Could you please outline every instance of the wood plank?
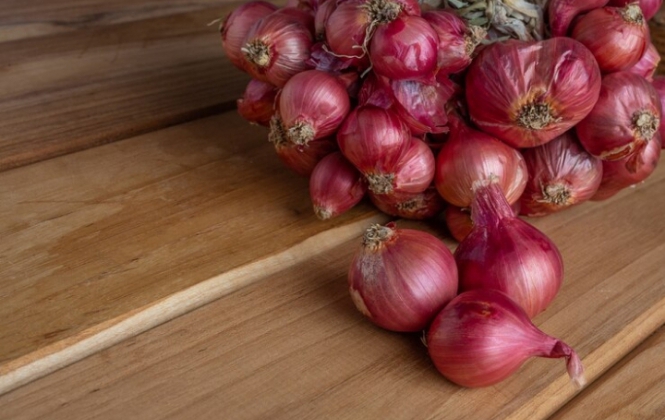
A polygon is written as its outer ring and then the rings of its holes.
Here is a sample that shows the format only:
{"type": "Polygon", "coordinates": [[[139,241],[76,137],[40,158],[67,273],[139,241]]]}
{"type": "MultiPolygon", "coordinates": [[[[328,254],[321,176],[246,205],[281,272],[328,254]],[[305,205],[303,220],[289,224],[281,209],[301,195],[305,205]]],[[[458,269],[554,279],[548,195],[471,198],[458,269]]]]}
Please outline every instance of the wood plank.
{"type": "MultiPolygon", "coordinates": [[[[13,170],[0,174],[0,300],[0,381],[2,390],[35,376],[30,364],[105,330],[166,297],[211,278],[216,278],[204,298],[194,297],[197,306],[281,268],[285,264],[321,251],[359,232],[353,225],[373,218],[377,214],[367,203],[335,220],[324,223],[315,218],[311,209],[306,179],[296,177],[284,168],[266,139],[266,129],[247,124],[233,112],[13,170]],[[317,240],[315,235],[330,230],[332,236],[317,240]]],[[[192,295],[186,295],[161,321],[182,312],[192,295]]]]}
{"type": "MultiPolygon", "coordinates": [[[[458,388],[438,375],[416,335],[396,334],[376,329],[356,311],[347,294],[346,275],[352,252],[358,244],[358,237],[241,290],[0,397],[2,412],[16,419],[48,418],[65,419],[84,412],[90,419],[135,417],[145,419],[214,418],[236,419],[259,418],[347,418],[546,419],[578,392],[568,381],[562,360],[531,359],[513,376],[497,386],[475,390],[458,388]]],[[[654,177],[638,188],[624,192],[609,202],[588,204],[535,222],[538,227],[557,225],[555,230],[545,229],[560,246],[566,263],[566,281],[553,306],[535,320],[543,330],[564,340],[577,349],[587,369],[587,380],[593,382],[665,322],[665,266],[661,263],[665,245],[665,222],[659,213],[665,202],[665,168],[660,168],[654,177]]],[[[401,224],[422,229],[422,224],[401,224]]]]}
{"type": "Polygon", "coordinates": [[[225,15],[243,2],[237,1],[208,9],[106,25],[87,27],[59,34],[0,43],[0,113],[3,117],[0,121],[0,171],[129,137],[193,119],[207,116],[234,108],[236,99],[240,96],[249,77],[230,64],[222,52],[220,37],[216,26],[206,26],[213,19],[225,15]]]}
{"type": "Polygon", "coordinates": [[[554,415],[551,420],[577,419],[600,420],[622,420],[661,419],[665,418],[665,399],[663,395],[665,387],[665,327],[661,327],[657,332],[652,335],[599,379],[573,399],[554,415]]]}
{"type": "Polygon", "coordinates": [[[120,0],[78,0],[74,3],[70,0],[51,0],[47,2],[36,0],[3,0],[3,7],[0,11],[0,42],[50,35],[67,32],[98,26],[109,25],[189,12],[199,10],[213,8],[228,0],[199,0],[186,2],[174,0],[143,0],[139,2],[120,0]]]}

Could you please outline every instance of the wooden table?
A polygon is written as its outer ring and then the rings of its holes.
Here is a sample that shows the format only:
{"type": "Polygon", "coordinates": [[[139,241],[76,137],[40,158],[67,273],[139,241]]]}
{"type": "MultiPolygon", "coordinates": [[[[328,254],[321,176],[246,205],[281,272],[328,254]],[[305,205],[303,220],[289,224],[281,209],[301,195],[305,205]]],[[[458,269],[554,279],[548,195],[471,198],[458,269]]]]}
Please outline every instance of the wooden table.
{"type": "MultiPolygon", "coordinates": [[[[564,286],[551,307],[534,320],[539,327],[575,347],[583,359],[590,384],[580,392],[569,383],[561,360],[532,359],[503,384],[476,390],[455,387],[436,372],[417,336],[391,333],[374,328],[353,307],[346,290],[346,271],[362,230],[371,223],[389,220],[366,203],[329,223],[318,221],[311,211],[306,182],[284,169],[266,140],[266,130],[247,124],[232,110],[248,79],[224,59],[216,27],[206,25],[241,4],[221,1],[5,0],[0,11],[0,362],[0,419],[231,418],[661,419],[665,418],[665,216],[665,169],[661,166],[647,182],[604,202],[591,203],[533,222],[560,246],[566,265],[564,286]]],[[[439,223],[399,222],[401,226],[430,230],[454,247],[439,223]]],[[[665,28],[652,21],[654,43],[665,52],[665,28]]]]}

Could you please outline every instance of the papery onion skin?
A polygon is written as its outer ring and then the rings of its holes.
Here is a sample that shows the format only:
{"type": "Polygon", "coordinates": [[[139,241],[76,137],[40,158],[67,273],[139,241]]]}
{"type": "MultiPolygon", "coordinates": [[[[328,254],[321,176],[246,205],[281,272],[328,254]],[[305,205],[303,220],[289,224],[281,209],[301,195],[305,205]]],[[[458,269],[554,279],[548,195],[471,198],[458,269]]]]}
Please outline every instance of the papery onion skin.
{"type": "Polygon", "coordinates": [[[576,138],[573,129],[558,137],[546,144],[535,148],[526,149],[522,151],[529,173],[529,179],[523,194],[520,199],[521,207],[520,213],[527,216],[543,216],[559,211],[588,200],[596,193],[602,178],[602,162],[585,151],[576,138]]]}
{"type": "MultiPolygon", "coordinates": [[[[655,88],[658,93],[661,105],[661,111],[665,109],[665,76],[655,76],[652,82],[652,86],[655,88]]],[[[662,113],[659,127],[659,131],[662,143],[665,138],[665,118],[662,118],[662,113]]],[[[665,147],[665,144],[661,145],[665,147]]]]}
{"type": "Polygon", "coordinates": [[[495,138],[480,131],[475,130],[465,124],[457,117],[451,117],[451,131],[448,139],[439,152],[436,163],[435,185],[443,198],[449,203],[459,207],[469,207],[473,199],[472,185],[475,181],[485,179],[493,175],[498,178],[500,184],[510,203],[514,203],[519,199],[525,187],[528,176],[526,165],[522,156],[519,152],[495,138]]]}
{"type": "Polygon", "coordinates": [[[393,111],[370,105],[356,107],[351,111],[337,132],[337,141],[342,154],[358,169],[368,178],[377,177],[376,186],[379,178],[384,178],[386,182],[382,183],[387,187],[382,193],[390,192],[397,165],[411,144],[411,135],[406,125],[393,111]]]}
{"type": "Polygon", "coordinates": [[[626,70],[635,65],[643,55],[649,41],[649,31],[646,21],[637,5],[630,5],[625,8],[606,7],[592,10],[578,19],[571,33],[571,37],[585,45],[595,57],[602,72],[608,73],[626,70]],[[623,17],[630,12],[631,18],[623,17]]]}
{"type": "Polygon", "coordinates": [[[640,75],[650,82],[651,82],[661,59],[660,55],[653,43],[649,42],[647,47],[642,57],[634,66],[630,67],[627,71],[640,75]]]}
{"type": "Polygon", "coordinates": [[[332,135],[339,127],[350,110],[350,99],[345,87],[334,75],[318,70],[308,70],[294,75],[284,86],[279,97],[279,111],[289,140],[298,145],[306,145],[309,141],[332,135]]]}
{"type": "Polygon", "coordinates": [[[274,146],[279,158],[288,168],[301,177],[309,177],[318,163],[322,159],[329,154],[337,150],[337,144],[333,137],[324,138],[311,141],[306,145],[297,145],[287,139],[286,135],[286,131],[281,121],[280,113],[275,113],[271,119],[270,124],[269,140],[274,146]]]}
{"type": "Polygon", "coordinates": [[[270,120],[275,111],[277,88],[270,84],[258,80],[252,79],[248,84],[243,94],[243,97],[237,100],[237,110],[242,117],[250,122],[264,126],[269,126],[270,120]]]}
{"type": "Polygon", "coordinates": [[[493,44],[485,48],[474,60],[470,66],[466,78],[466,97],[471,119],[484,131],[497,137],[515,148],[534,147],[546,143],[574,126],[590,112],[597,100],[600,91],[601,75],[595,59],[585,46],[572,39],[560,37],[538,42],[527,42],[512,40],[493,44]]]}
{"type": "Polygon", "coordinates": [[[346,160],[341,153],[335,152],[324,157],[315,167],[310,178],[309,189],[314,211],[319,219],[326,220],[337,216],[349,210],[361,201],[367,191],[367,187],[362,176],[351,163],[346,160]]]}
{"type": "Polygon", "coordinates": [[[471,210],[474,228],[459,245],[455,252],[455,258],[459,271],[460,291],[479,289],[494,289],[505,293],[522,307],[531,318],[545,310],[555,297],[562,283],[563,277],[563,261],[560,253],[555,244],[545,235],[537,229],[514,215],[498,184],[492,180],[485,180],[474,184],[475,195],[471,210]]]}
{"type": "Polygon", "coordinates": [[[394,80],[390,83],[395,109],[399,115],[406,123],[413,134],[417,136],[429,133],[440,133],[448,131],[445,105],[455,92],[455,87],[449,80],[441,78],[441,81],[424,82],[415,80],[394,80]]]}
{"type": "Polygon", "coordinates": [[[427,20],[438,35],[439,43],[437,51],[437,60],[438,72],[445,74],[451,74],[460,72],[466,68],[471,63],[474,50],[480,40],[475,38],[472,35],[464,20],[459,17],[453,12],[443,9],[424,12],[422,17],[427,20]]]}
{"type": "Polygon", "coordinates": [[[393,222],[384,226],[374,225],[367,230],[363,238],[363,244],[353,257],[348,277],[349,291],[357,309],[378,326],[392,331],[409,332],[422,330],[431,320],[457,293],[457,270],[451,253],[441,240],[426,232],[409,229],[398,229],[393,222]]]}
{"type": "Polygon", "coordinates": [[[609,6],[622,7],[632,3],[638,2],[646,20],[651,19],[658,11],[662,5],[663,0],[610,0],[608,4],[609,6]]]}
{"type": "Polygon", "coordinates": [[[661,117],[661,108],[660,99],[657,92],[653,86],[641,76],[628,72],[619,72],[606,75],[603,79],[600,97],[590,114],[576,126],[576,133],[584,148],[591,154],[604,160],[616,160],[631,156],[658,134],[661,117]]]}
{"type": "Polygon", "coordinates": [[[377,28],[371,40],[369,54],[373,71],[392,80],[421,79],[433,79],[437,69],[437,50],[439,41],[437,34],[428,22],[420,16],[400,16],[391,22],[377,28]]]}
{"type": "Polygon", "coordinates": [[[569,28],[575,17],[587,11],[605,6],[609,0],[550,0],[548,4],[548,9],[549,23],[552,37],[566,36],[569,30],[569,28]]]}
{"type": "Polygon", "coordinates": [[[223,48],[227,56],[234,66],[243,71],[246,71],[246,64],[241,49],[243,46],[246,36],[254,24],[264,17],[270,15],[279,8],[274,4],[259,0],[255,0],[243,4],[234,9],[225,19],[220,28],[223,48]]]}
{"type": "Polygon", "coordinates": [[[596,193],[592,198],[593,201],[601,201],[609,198],[613,196],[621,190],[625,188],[643,181],[651,175],[657,166],[661,153],[661,140],[660,137],[650,142],[639,152],[635,155],[618,161],[603,161],[603,177],[599,188],[596,193]]]}
{"type": "Polygon", "coordinates": [[[244,68],[252,77],[272,84],[281,88],[292,76],[307,69],[307,62],[312,44],[312,35],[309,30],[293,17],[276,12],[261,19],[252,26],[243,42],[242,52],[245,61],[244,68]]]}
{"type": "Polygon", "coordinates": [[[494,290],[475,290],[462,293],[453,299],[435,318],[428,331],[426,340],[429,354],[437,369],[446,378],[459,385],[472,388],[489,386],[501,382],[517,370],[530,357],[565,358],[567,371],[573,383],[580,388],[585,384],[583,365],[577,353],[565,343],[544,333],[533,324],[518,304],[502,293],[494,290]]]}
{"type": "MultiPolygon", "coordinates": [[[[471,212],[470,208],[462,208],[450,205],[446,207],[444,214],[446,225],[453,238],[459,242],[463,241],[473,229],[473,222],[471,216],[471,212]]],[[[516,217],[520,212],[520,201],[517,201],[511,205],[513,212],[516,217]]]]}
{"type": "Polygon", "coordinates": [[[430,186],[424,191],[420,193],[404,193],[394,192],[390,194],[375,194],[369,192],[370,201],[381,211],[389,215],[412,220],[425,220],[433,218],[442,212],[446,205],[434,186],[430,186]]]}

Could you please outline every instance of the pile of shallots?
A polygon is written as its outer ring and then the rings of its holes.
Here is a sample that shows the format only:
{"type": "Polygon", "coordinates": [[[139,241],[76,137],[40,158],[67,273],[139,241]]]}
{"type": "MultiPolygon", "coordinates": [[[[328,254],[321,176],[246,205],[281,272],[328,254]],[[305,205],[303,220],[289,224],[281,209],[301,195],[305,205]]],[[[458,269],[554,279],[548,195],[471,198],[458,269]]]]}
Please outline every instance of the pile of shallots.
{"type": "Polygon", "coordinates": [[[449,231],[460,243],[453,257],[444,245],[423,232],[397,229],[394,225],[370,227],[348,277],[354,302],[376,324],[395,331],[416,331],[428,328],[428,349],[438,369],[449,379],[466,386],[486,386],[507,376],[529,356],[567,357],[570,376],[580,383],[582,369],[577,356],[567,345],[540,332],[529,320],[548,306],[560,287],[563,273],[560,253],[547,237],[516,216],[544,216],[589,200],[603,200],[647,178],[654,171],[661,153],[661,102],[665,97],[665,80],[653,76],[661,58],[651,41],[647,22],[659,9],[663,0],[493,0],[290,0],[286,7],[255,0],[236,8],[221,24],[224,51],[233,64],[253,77],[238,104],[238,112],[248,121],[269,127],[268,137],[282,162],[300,176],[309,177],[314,213],[325,220],[349,210],[367,196],[376,207],[389,215],[410,219],[429,219],[443,213],[449,231]]]}

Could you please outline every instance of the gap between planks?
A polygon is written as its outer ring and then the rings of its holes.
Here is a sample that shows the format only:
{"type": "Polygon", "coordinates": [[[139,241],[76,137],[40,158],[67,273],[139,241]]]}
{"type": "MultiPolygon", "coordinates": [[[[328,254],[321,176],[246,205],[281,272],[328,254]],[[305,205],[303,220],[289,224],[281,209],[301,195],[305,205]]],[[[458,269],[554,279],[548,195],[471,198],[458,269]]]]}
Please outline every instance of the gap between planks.
{"type": "Polygon", "coordinates": [[[152,303],[96,325],[77,334],[11,361],[0,369],[0,395],[8,392],[93,354],[207,304],[246,286],[266,278],[297,263],[305,261],[325,251],[341,245],[357,235],[370,223],[384,223],[389,220],[388,216],[380,214],[347,225],[331,229],[315,235],[284,251],[231,270],[152,303]]]}

